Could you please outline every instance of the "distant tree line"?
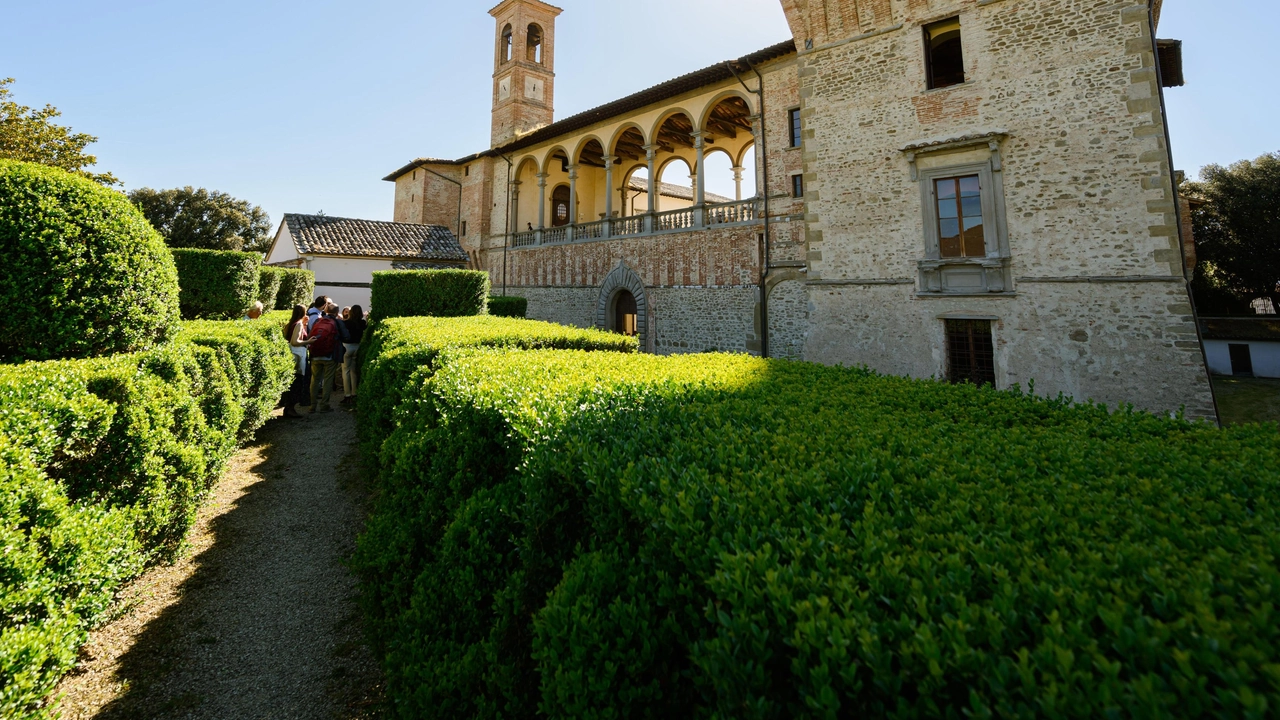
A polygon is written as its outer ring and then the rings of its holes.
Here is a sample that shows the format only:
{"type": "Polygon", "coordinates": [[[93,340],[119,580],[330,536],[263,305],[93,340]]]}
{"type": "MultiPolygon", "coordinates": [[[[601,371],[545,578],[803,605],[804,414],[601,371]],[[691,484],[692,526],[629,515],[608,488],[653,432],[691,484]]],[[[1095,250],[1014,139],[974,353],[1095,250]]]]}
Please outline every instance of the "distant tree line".
{"type": "Polygon", "coordinates": [[[1253,300],[1269,297],[1276,308],[1280,309],[1280,189],[1280,153],[1270,153],[1251,161],[1241,161],[1229,166],[1209,165],[1202,169],[1199,182],[1185,182],[1180,191],[1193,202],[1192,218],[1198,263],[1192,286],[1200,315],[1251,315],[1253,300]]]}

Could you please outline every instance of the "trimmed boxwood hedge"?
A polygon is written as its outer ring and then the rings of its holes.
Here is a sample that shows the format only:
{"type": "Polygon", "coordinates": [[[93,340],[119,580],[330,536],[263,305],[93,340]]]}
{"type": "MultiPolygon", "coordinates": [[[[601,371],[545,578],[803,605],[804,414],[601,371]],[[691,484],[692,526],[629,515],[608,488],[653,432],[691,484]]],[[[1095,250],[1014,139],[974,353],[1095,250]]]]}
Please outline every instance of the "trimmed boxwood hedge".
{"type": "Polygon", "coordinates": [[[0,544],[6,551],[0,554],[0,718],[38,717],[43,699],[72,664],[89,628],[103,620],[117,591],[150,563],[170,557],[183,540],[209,487],[215,481],[238,442],[259,427],[293,376],[293,359],[276,322],[188,323],[178,341],[153,350],[101,359],[29,363],[0,368],[0,544]]]}
{"type": "Polygon", "coordinates": [[[258,301],[263,303],[264,310],[269,311],[275,309],[277,298],[285,272],[283,269],[265,266],[260,268],[259,272],[258,301]]]}
{"type": "Polygon", "coordinates": [[[314,300],[315,278],[313,271],[299,269],[284,269],[274,308],[278,310],[292,310],[295,305],[310,306],[314,300]]]}
{"type": "Polygon", "coordinates": [[[499,349],[452,349],[454,330],[442,325],[383,327],[382,348],[427,344],[440,349],[430,366],[410,373],[393,431],[374,458],[379,498],[357,553],[370,629],[381,646],[393,705],[401,717],[1086,717],[1265,717],[1280,705],[1280,512],[1280,446],[1275,425],[1218,430],[1177,420],[965,386],[878,376],[866,371],[720,355],[677,357],[499,349]]]}
{"type": "Polygon", "coordinates": [[[171,249],[178,272],[181,310],[183,319],[229,319],[242,316],[257,299],[261,256],[255,253],[193,249],[171,249]]]}
{"type": "Polygon", "coordinates": [[[528,302],[527,298],[512,296],[490,296],[488,303],[488,311],[490,315],[502,317],[524,318],[527,316],[528,302]]]}
{"type": "Polygon", "coordinates": [[[486,314],[489,289],[489,277],[487,272],[466,270],[419,270],[415,271],[385,271],[373,273],[370,305],[376,318],[380,320],[389,318],[427,316],[442,317],[460,317],[486,314]]]}
{"type": "Polygon", "coordinates": [[[176,270],[162,239],[124,195],[88,180],[51,167],[0,159],[0,281],[0,306],[7,308],[0,337],[0,362],[93,357],[147,349],[170,338],[178,327],[178,287],[176,270]]]}

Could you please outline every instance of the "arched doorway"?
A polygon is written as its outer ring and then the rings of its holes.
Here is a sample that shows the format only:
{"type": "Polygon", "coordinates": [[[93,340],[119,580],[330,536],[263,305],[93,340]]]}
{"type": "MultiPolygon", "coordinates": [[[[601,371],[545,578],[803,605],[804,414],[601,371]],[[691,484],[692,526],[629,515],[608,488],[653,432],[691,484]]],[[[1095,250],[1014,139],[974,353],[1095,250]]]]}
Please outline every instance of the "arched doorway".
{"type": "Polygon", "coordinates": [[[613,303],[614,310],[612,331],[631,337],[635,337],[639,335],[638,318],[638,305],[634,296],[629,290],[621,289],[615,296],[613,303]]]}
{"type": "Polygon", "coordinates": [[[561,227],[569,224],[570,220],[570,188],[566,185],[559,185],[553,191],[551,205],[551,218],[553,227],[561,227]]]}

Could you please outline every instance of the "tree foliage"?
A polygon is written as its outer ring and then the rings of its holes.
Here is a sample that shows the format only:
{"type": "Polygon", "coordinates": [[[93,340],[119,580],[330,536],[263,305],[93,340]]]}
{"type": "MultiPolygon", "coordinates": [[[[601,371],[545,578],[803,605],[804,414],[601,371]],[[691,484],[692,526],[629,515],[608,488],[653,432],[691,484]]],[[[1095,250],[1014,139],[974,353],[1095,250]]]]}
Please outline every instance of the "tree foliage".
{"type": "Polygon", "coordinates": [[[15,82],[13,78],[0,79],[0,159],[9,159],[41,164],[69,171],[108,186],[119,184],[119,180],[109,173],[93,173],[87,169],[97,163],[97,157],[83,152],[87,146],[98,141],[97,137],[83,133],[73,133],[71,128],[54,124],[52,120],[61,116],[61,112],[50,104],[39,110],[15,102],[8,86],[15,82]]]}
{"type": "Polygon", "coordinates": [[[271,242],[271,222],[267,213],[261,208],[222,192],[187,186],[179,189],[159,190],[143,188],[130,192],[129,197],[173,248],[255,252],[267,252],[271,242]]]}
{"type": "Polygon", "coordinates": [[[1206,312],[1249,312],[1249,302],[1256,298],[1269,297],[1280,307],[1280,294],[1276,291],[1280,280],[1280,153],[1270,153],[1251,161],[1242,161],[1227,167],[1212,165],[1203,168],[1200,182],[1185,183],[1183,193],[1193,200],[1193,221],[1199,262],[1193,287],[1202,310],[1206,312]]]}

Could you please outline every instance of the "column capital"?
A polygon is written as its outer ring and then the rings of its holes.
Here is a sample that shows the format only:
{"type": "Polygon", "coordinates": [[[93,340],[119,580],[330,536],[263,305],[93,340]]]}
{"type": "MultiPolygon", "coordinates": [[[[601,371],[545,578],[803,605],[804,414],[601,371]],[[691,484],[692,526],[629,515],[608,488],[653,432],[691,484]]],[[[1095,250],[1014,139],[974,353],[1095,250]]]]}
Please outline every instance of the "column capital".
{"type": "Polygon", "coordinates": [[[568,167],[568,175],[571,180],[577,180],[578,174],[579,164],[569,164],[568,167]]]}
{"type": "Polygon", "coordinates": [[[605,164],[605,169],[611,169],[613,165],[619,161],[619,158],[615,156],[604,156],[603,160],[605,164]]]}
{"type": "Polygon", "coordinates": [[[643,148],[646,152],[648,159],[653,159],[661,148],[661,146],[657,144],[650,144],[648,145],[644,145],[643,148]]]}

